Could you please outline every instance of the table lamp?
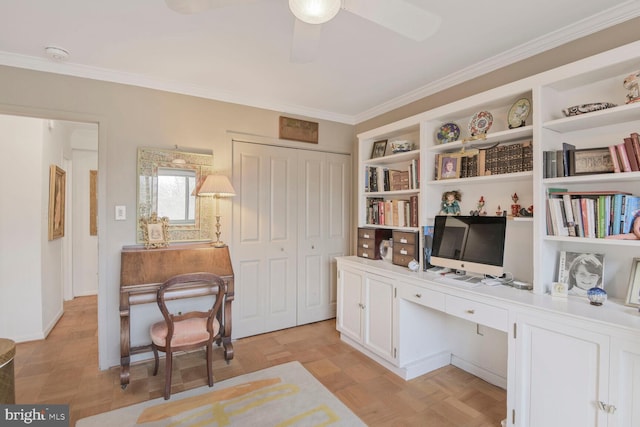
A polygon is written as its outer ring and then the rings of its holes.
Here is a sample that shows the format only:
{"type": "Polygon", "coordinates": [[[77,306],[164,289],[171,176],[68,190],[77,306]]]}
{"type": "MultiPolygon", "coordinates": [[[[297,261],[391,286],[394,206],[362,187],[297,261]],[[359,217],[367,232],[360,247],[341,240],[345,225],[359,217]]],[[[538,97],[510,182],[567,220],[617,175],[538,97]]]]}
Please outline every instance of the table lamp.
{"type": "Polygon", "coordinates": [[[200,188],[198,192],[198,196],[214,196],[216,203],[216,241],[211,243],[213,247],[221,247],[228,246],[220,240],[221,231],[220,230],[221,225],[220,222],[220,218],[219,199],[225,197],[231,197],[235,196],[235,190],[227,177],[223,175],[208,175],[200,188]]]}

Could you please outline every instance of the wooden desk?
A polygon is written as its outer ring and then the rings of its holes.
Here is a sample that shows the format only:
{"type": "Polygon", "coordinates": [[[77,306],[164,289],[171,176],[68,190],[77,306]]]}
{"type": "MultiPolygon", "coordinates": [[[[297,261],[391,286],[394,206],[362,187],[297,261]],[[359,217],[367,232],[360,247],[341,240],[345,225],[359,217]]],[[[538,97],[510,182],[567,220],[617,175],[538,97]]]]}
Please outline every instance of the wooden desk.
{"type": "MultiPolygon", "coordinates": [[[[176,244],[167,248],[149,249],[138,247],[124,247],[121,253],[120,311],[121,385],[123,389],[129,384],[130,355],[150,351],[150,344],[131,348],[130,337],[130,306],[135,304],[156,303],[157,290],[163,282],[174,275],[195,272],[209,272],[219,275],[224,279],[227,289],[224,302],[224,306],[219,319],[223,331],[221,341],[224,348],[224,356],[228,363],[233,357],[233,347],[231,341],[231,304],[234,298],[234,277],[228,247],[216,248],[208,244],[176,244]]],[[[210,288],[189,290],[175,295],[174,299],[198,296],[210,293],[210,288]]]]}

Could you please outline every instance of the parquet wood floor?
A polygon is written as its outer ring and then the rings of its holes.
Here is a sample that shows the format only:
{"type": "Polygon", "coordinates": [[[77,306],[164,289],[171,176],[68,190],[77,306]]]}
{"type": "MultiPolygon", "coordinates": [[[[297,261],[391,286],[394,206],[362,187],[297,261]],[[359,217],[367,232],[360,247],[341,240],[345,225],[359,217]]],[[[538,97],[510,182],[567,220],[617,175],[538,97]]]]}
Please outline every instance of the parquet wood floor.
{"type": "MultiPolygon", "coordinates": [[[[214,358],[214,377],[218,381],[290,361],[297,360],[369,426],[498,427],[506,412],[506,392],[451,365],[406,382],[341,341],[335,329],[335,320],[330,320],[312,324],[241,339],[234,342],[235,357],[228,366],[223,359],[222,350],[214,358]]],[[[18,344],[15,360],[16,403],[70,404],[71,427],[80,418],[159,397],[163,394],[164,366],[161,360],[160,371],[156,377],[152,376],[153,362],[142,362],[131,367],[131,384],[123,391],[119,384],[119,367],[103,371],[98,370],[97,325],[96,297],[81,297],[65,303],[65,313],[46,340],[18,344]]],[[[205,385],[206,373],[203,351],[177,355],[174,361],[172,393],[205,385]]]]}

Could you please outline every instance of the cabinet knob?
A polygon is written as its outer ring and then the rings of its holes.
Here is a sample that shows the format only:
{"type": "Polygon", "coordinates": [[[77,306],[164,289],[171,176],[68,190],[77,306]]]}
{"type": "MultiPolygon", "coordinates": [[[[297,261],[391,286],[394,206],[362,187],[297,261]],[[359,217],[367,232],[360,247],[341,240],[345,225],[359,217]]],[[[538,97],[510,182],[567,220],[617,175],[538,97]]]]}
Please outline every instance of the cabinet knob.
{"type": "Polygon", "coordinates": [[[315,245],[313,245],[312,244],[311,249],[315,249],[315,245]]]}
{"type": "Polygon", "coordinates": [[[464,311],[469,314],[474,314],[475,312],[475,310],[473,309],[468,309],[464,311]]]}
{"type": "Polygon", "coordinates": [[[417,298],[421,298],[422,294],[420,293],[416,293],[415,296],[417,298]]]}

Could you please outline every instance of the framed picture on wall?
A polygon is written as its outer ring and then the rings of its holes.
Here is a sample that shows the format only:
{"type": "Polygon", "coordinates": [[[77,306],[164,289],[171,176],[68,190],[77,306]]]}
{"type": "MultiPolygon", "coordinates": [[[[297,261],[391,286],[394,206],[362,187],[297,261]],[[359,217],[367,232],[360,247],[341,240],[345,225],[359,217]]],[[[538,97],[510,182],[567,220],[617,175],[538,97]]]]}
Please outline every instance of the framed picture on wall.
{"type": "Polygon", "coordinates": [[[50,165],[50,178],[48,220],[48,238],[50,241],[64,236],[65,226],[65,199],[66,177],[65,171],[56,165],[50,165]]]}

